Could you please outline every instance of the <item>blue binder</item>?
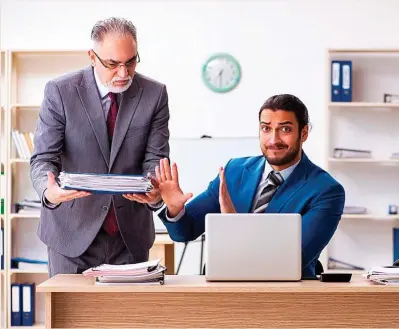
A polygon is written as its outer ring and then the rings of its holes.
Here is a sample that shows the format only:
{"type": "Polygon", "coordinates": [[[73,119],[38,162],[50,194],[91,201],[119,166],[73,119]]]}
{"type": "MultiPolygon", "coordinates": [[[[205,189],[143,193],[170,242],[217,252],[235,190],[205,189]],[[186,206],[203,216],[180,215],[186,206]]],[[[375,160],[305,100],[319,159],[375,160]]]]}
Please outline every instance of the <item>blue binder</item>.
{"type": "Polygon", "coordinates": [[[4,230],[5,229],[1,228],[0,237],[0,256],[1,260],[0,269],[4,269],[4,230]]]}
{"type": "Polygon", "coordinates": [[[22,309],[21,311],[22,303],[22,294],[20,284],[11,284],[11,326],[21,326],[22,324],[22,309]]]}
{"type": "Polygon", "coordinates": [[[352,100],[352,61],[341,61],[341,102],[351,102],[352,100]]]}
{"type": "Polygon", "coordinates": [[[399,260],[399,228],[394,228],[393,231],[393,260],[394,262],[398,260],[399,260]]]}
{"type": "Polygon", "coordinates": [[[22,294],[22,325],[25,326],[32,326],[35,322],[35,284],[33,283],[31,284],[21,284],[22,294]]]}
{"type": "Polygon", "coordinates": [[[341,68],[341,61],[336,61],[336,60],[331,62],[331,102],[340,102],[341,100],[341,85],[342,81],[341,68]]]}

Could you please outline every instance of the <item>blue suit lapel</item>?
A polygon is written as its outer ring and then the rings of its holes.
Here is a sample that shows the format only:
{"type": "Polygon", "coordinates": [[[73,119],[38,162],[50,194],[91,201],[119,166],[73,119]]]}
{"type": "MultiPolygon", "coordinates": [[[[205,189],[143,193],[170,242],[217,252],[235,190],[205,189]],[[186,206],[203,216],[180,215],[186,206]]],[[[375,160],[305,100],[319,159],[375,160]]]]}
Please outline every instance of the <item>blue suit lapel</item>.
{"type": "Polygon", "coordinates": [[[276,193],[266,208],[265,213],[279,213],[283,207],[306,182],[308,170],[310,162],[304,152],[302,152],[302,156],[300,162],[288,178],[278,189],[276,193]]]}
{"type": "Polygon", "coordinates": [[[249,213],[251,209],[252,201],[253,199],[264,170],[265,162],[266,162],[264,157],[260,156],[258,161],[257,161],[250,166],[244,168],[243,174],[241,179],[239,191],[238,205],[236,209],[238,213],[249,213]]]}

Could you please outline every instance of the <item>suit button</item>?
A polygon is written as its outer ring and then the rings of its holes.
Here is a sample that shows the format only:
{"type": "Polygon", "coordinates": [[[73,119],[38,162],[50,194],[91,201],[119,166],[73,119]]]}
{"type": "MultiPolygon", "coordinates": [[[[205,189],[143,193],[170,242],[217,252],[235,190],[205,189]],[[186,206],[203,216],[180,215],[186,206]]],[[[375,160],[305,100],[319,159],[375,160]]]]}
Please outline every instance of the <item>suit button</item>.
{"type": "Polygon", "coordinates": [[[108,206],[104,206],[102,207],[104,211],[108,211],[108,206]]]}

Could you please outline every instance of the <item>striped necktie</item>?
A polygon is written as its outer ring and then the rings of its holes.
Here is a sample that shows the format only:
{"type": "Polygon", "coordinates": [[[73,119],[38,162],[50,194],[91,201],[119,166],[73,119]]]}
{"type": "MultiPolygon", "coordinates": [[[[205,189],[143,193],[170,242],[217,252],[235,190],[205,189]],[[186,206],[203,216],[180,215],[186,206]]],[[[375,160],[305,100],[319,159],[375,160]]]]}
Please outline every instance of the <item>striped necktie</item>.
{"type": "Polygon", "coordinates": [[[268,204],[272,198],[276,191],[279,185],[281,185],[284,180],[280,173],[272,171],[271,171],[267,177],[268,183],[266,186],[262,191],[254,209],[254,213],[260,213],[264,212],[268,204]]]}

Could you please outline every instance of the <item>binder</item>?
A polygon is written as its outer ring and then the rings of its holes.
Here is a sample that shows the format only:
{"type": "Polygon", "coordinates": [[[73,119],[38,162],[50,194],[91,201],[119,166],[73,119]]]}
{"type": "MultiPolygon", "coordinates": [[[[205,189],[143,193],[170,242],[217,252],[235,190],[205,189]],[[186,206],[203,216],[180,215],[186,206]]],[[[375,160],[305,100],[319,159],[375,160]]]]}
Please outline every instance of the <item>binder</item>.
{"type": "Polygon", "coordinates": [[[399,228],[393,228],[393,260],[394,262],[398,260],[399,260],[399,228]]]}
{"type": "Polygon", "coordinates": [[[332,61],[331,64],[331,102],[340,102],[341,100],[341,85],[342,81],[341,70],[341,61],[332,61]]]}
{"type": "Polygon", "coordinates": [[[351,102],[352,100],[352,61],[341,61],[341,102],[351,102]]]}
{"type": "Polygon", "coordinates": [[[33,283],[31,284],[21,284],[22,294],[22,326],[32,326],[35,322],[35,284],[33,283]]]}
{"type": "Polygon", "coordinates": [[[21,326],[22,324],[22,315],[21,304],[22,300],[21,285],[19,284],[11,284],[11,326],[21,326]]]}
{"type": "Polygon", "coordinates": [[[4,230],[5,229],[1,228],[0,237],[0,256],[1,260],[0,269],[4,269],[4,230]]]}

